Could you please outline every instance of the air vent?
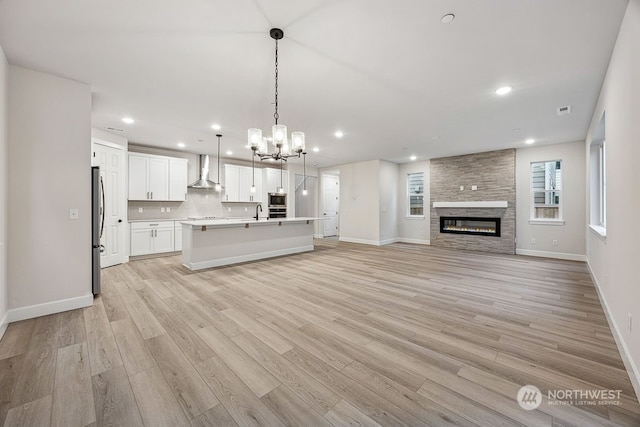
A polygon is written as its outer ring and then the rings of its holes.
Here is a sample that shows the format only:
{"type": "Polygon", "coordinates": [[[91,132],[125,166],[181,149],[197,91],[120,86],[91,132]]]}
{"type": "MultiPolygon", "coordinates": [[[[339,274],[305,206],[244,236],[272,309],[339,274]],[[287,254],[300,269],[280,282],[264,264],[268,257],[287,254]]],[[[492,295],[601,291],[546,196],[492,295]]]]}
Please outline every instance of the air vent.
{"type": "Polygon", "coordinates": [[[124,132],[124,130],[122,129],[109,126],[105,126],[105,129],[112,131],[120,132],[124,132]]]}
{"type": "Polygon", "coordinates": [[[560,116],[567,115],[571,113],[571,106],[563,106],[557,108],[557,115],[560,116]]]}

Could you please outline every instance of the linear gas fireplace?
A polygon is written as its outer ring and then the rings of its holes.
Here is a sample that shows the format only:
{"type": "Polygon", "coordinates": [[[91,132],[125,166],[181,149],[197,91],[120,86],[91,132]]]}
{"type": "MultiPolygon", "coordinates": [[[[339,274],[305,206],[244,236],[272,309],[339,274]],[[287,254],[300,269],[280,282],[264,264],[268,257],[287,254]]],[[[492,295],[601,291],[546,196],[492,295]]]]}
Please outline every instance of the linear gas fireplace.
{"type": "Polygon", "coordinates": [[[500,218],[468,217],[454,217],[440,216],[440,233],[446,233],[476,235],[500,237],[500,218]]]}

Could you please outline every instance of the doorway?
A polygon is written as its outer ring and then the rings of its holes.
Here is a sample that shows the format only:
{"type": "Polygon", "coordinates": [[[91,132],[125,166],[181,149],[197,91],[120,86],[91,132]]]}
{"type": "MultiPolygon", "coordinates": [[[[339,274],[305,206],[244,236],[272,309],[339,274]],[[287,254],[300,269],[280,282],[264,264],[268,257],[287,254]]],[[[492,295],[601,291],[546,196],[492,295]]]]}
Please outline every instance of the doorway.
{"type": "Polygon", "coordinates": [[[322,212],[324,220],[322,221],[323,227],[323,236],[328,237],[339,236],[339,205],[340,185],[339,174],[325,173],[322,176],[322,212]]]}
{"type": "Polygon", "coordinates": [[[100,166],[100,176],[104,189],[104,231],[99,243],[105,247],[101,255],[100,264],[102,268],[126,262],[126,221],[127,213],[125,181],[125,158],[124,147],[104,141],[92,138],[92,166],[100,166]]]}

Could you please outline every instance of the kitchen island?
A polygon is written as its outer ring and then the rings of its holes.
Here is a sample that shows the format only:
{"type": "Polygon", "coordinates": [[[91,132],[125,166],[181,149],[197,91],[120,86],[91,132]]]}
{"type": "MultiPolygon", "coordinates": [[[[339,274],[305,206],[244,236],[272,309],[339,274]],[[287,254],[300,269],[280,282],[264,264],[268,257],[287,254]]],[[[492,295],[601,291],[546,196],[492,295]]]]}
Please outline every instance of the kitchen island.
{"type": "Polygon", "coordinates": [[[303,217],[302,218],[252,219],[202,219],[181,221],[183,244],[182,249],[183,265],[192,270],[197,270],[285,255],[309,251],[313,250],[314,221],[320,218],[303,217]]]}

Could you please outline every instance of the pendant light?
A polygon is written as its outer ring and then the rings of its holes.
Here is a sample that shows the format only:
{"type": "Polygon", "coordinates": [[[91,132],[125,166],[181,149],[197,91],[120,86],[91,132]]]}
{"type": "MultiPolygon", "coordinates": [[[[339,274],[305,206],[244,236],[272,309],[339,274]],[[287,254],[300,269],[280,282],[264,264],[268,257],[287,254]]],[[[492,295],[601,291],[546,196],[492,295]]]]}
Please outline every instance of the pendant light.
{"type": "Polygon", "coordinates": [[[222,134],[216,134],[217,140],[218,138],[217,153],[217,159],[218,165],[217,172],[218,174],[217,181],[215,184],[215,191],[219,193],[222,189],[222,187],[220,177],[220,168],[221,170],[220,163],[220,150],[221,142],[220,140],[222,136],[222,134]]]}
{"type": "Polygon", "coordinates": [[[308,194],[306,186],[306,152],[304,152],[302,153],[303,157],[303,190],[302,195],[305,196],[308,194]]]}
{"type": "Polygon", "coordinates": [[[254,156],[258,156],[262,160],[269,159],[285,161],[290,157],[300,157],[300,155],[305,149],[305,136],[304,132],[296,131],[291,133],[291,140],[288,139],[287,130],[287,126],[278,122],[279,117],[278,108],[278,41],[284,37],[284,31],[278,28],[272,28],[270,31],[270,37],[275,40],[275,110],[273,115],[275,122],[272,128],[272,134],[271,138],[263,138],[263,134],[261,129],[253,128],[248,129],[248,145],[253,151],[254,156]],[[270,139],[275,149],[273,153],[268,152],[269,148],[268,143],[270,139]]]}

